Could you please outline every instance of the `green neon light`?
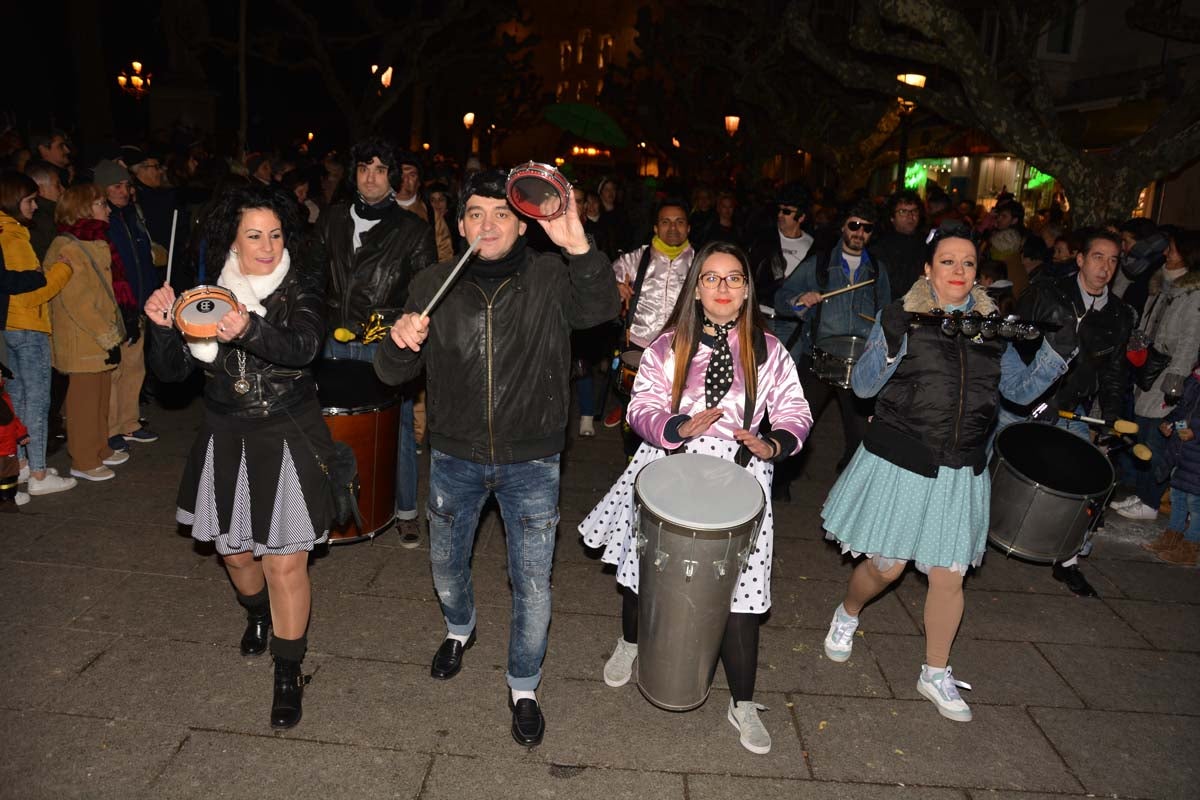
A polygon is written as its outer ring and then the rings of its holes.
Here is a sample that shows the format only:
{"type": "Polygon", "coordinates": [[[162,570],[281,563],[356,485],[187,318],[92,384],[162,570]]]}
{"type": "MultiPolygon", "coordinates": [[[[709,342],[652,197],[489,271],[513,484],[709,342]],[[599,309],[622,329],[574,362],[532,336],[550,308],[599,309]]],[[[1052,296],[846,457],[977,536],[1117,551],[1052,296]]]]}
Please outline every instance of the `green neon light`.
{"type": "Polygon", "coordinates": [[[927,179],[927,170],[932,169],[951,168],[951,160],[947,158],[928,158],[926,159],[919,159],[906,166],[904,184],[906,189],[919,190],[923,188],[927,179]]]}
{"type": "Polygon", "coordinates": [[[1029,178],[1026,185],[1026,190],[1035,190],[1047,184],[1052,184],[1055,179],[1051,176],[1042,172],[1035,167],[1030,166],[1029,178]]]}

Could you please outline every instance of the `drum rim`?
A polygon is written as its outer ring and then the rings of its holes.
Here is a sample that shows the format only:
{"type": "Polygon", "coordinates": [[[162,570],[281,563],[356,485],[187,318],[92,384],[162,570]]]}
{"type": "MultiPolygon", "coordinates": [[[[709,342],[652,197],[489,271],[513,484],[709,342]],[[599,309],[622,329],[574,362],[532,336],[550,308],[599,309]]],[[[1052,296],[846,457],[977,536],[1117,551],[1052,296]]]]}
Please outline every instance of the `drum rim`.
{"type": "Polygon", "coordinates": [[[1008,465],[1008,470],[1026,484],[1041,489],[1054,496],[1066,499],[1086,500],[1105,495],[1111,491],[1116,481],[1116,472],[1115,468],[1104,453],[1092,443],[1084,440],[1057,426],[1027,421],[1010,424],[995,434],[995,439],[990,467],[994,479],[994,473],[999,470],[1001,462],[1008,465]],[[1006,430],[1023,425],[1038,425],[1060,431],[1079,443],[1091,448],[1101,458],[1108,468],[1109,480],[1106,488],[1086,493],[1069,493],[1034,480],[1015,465],[1011,459],[1005,457],[997,445],[1000,437],[1006,430]]]}
{"type": "Polygon", "coordinates": [[[505,197],[517,212],[532,219],[550,221],[566,215],[570,202],[570,197],[573,186],[563,173],[553,165],[531,160],[510,169],[505,181],[505,197]],[[521,205],[512,198],[514,181],[526,176],[533,177],[541,177],[558,189],[563,200],[558,210],[550,215],[543,216],[531,213],[523,209],[521,205]],[[561,184],[555,178],[561,179],[561,184]]]}
{"type": "Polygon", "coordinates": [[[677,518],[673,515],[665,513],[646,498],[642,490],[642,480],[646,470],[657,464],[663,463],[666,459],[659,459],[646,464],[639,472],[634,481],[634,493],[637,503],[656,517],[667,523],[684,527],[690,530],[710,532],[724,531],[740,527],[755,520],[765,513],[766,505],[766,496],[759,481],[745,469],[726,459],[699,453],[684,453],[667,458],[695,458],[712,459],[733,467],[739,473],[746,476],[758,491],[756,497],[758,503],[754,511],[743,518],[739,517],[736,521],[727,521],[722,524],[703,524],[677,518]]]}
{"type": "Polygon", "coordinates": [[[399,397],[380,403],[370,405],[358,406],[322,406],[321,409],[322,416],[350,416],[375,413],[393,408],[401,402],[401,398],[399,397]]]}

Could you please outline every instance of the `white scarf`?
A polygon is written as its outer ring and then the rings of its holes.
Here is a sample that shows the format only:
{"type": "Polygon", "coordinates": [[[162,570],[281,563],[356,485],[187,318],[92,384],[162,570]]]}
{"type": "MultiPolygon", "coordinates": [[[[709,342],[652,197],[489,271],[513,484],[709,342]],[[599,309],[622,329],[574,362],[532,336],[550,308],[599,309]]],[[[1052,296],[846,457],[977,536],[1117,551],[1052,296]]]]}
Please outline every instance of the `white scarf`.
{"type": "MultiPolygon", "coordinates": [[[[240,303],[244,305],[250,313],[265,316],[266,311],[261,302],[278,288],[290,270],[290,257],[288,251],[284,249],[278,266],[268,275],[246,275],[242,273],[237,255],[230,251],[227,257],[216,285],[229,289],[240,303]]],[[[200,338],[185,336],[188,348],[195,358],[206,363],[213,363],[218,353],[218,341],[216,337],[200,338]]]]}

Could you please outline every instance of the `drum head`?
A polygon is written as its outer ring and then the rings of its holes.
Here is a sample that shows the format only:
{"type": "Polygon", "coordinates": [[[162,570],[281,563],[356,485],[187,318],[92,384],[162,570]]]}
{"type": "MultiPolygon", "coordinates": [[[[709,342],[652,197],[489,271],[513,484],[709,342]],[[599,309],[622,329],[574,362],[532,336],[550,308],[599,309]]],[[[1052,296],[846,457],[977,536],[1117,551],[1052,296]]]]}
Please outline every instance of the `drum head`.
{"type": "Polygon", "coordinates": [[[1003,429],[996,437],[995,448],[1013,470],[1032,482],[1064,494],[1086,496],[1107,492],[1114,480],[1114,471],[1107,457],[1089,442],[1063,428],[1042,423],[1025,422],[1011,425],[1003,429]]]}
{"type": "Polygon", "coordinates": [[[176,302],[174,313],[176,324],[184,333],[202,337],[215,335],[217,323],[227,314],[237,308],[237,301],[233,294],[227,290],[217,286],[199,286],[182,294],[176,302]]]}
{"type": "Polygon", "coordinates": [[[621,362],[628,368],[636,371],[639,367],[642,356],[642,351],[632,350],[621,352],[620,357],[621,362]]]}
{"type": "Polygon", "coordinates": [[[721,530],[741,525],[755,518],[763,508],[765,500],[761,486],[749,472],[731,461],[701,454],[686,453],[657,460],[643,468],[636,479],[637,495],[646,508],[665,521],[696,530],[721,530]]]}
{"type": "Polygon", "coordinates": [[[550,220],[564,215],[567,210],[571,187],[564,177],[552,166],[530,162],[512,170],[507,180],[506,191],[509,202],[518,212],[533,219],[550,220]]]}
{"type": "Polygon", "coordinates": [[[866,342],[864,338],[856,336],[836,336],[824,338],[815,343],[815,348],[841,359],[857,359],[862,353],[865,348],[866,342]]]}
{"type": "Polygon", "coordinates": [[[320,359],[313,363],[314,376],[317,384],[319,402],[326,415],[367,413],[393,405],[399,401],[400,388],[384,384],[377,378],[372,362],[337,359],[320,359]]]}

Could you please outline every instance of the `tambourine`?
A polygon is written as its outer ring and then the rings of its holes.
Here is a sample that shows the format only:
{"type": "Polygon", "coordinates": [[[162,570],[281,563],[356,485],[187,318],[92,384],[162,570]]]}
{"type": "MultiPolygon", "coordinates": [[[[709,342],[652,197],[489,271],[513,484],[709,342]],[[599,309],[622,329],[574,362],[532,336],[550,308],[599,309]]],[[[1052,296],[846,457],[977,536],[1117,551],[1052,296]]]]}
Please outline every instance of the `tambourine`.
{"type": "Polygon", "coordinates": [[[509,203],[520,213],[533,219],[550,220],[566,215],[572,186],[554,166],[530,161],[511,170],[506,183],[506,193],[509,203]]]}
{"type": "Polygon", "coordinates": [[[184,292],[176,300],[171,310],[176,325],[183,333],[198,338],[207,338],[216,336],[219,321],[228,313],[239,308],[236,296],[226,288],[213,285],[200,285],[184,292]]]}

